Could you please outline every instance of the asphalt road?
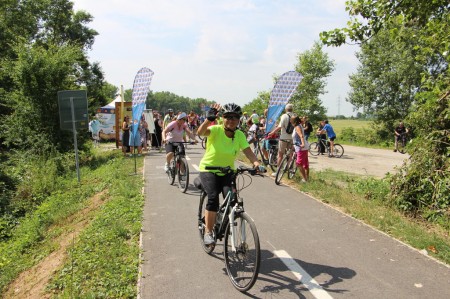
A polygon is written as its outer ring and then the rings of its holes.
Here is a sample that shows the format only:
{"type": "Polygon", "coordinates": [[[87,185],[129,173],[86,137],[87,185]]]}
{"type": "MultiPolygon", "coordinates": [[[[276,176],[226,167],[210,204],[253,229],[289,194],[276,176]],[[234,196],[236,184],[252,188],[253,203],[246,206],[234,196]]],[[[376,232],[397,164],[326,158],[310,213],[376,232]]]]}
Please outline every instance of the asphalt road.
{"type": "MultiPolygon", "coordinates": [[[[213,255],[207,255],[200,246],[196,220],[199,193],[192,185],[186,194],[182,194],[176,185],[170,186],[163,170],[164,154],[152,152],[145,160],[145,203],[142,235],[143,259],[139,289],[139,298],[356,298],[450,298],[450,268],[338,211],[286,186],[276,186],[272,178],[253,177],[252,184],[240,194],[244,197],[246,210],[255,221],[260,239],[262,254],[262,264],[257,282],[247,294],[242,294],[233,288],[225,271],[221,242],[217,245],[213,255]]],[[[204,151],[200,146],[191,147],[187,150],[190,166],[191,183],[198,173],[195,167],[199,163],[204,151]]]]}
{"type": "Polygon", "coordinates": [[[328,156],[309,156],[310,165],[311,169],[322,170],[329,168],[335,170],[358,174],[361,175],[378,177],[379,178],[384,177],[388,173],[395,173],[397,168],[410,158],[408,154],[403,154],[384,149],[374,149],[347,145],[343,145],[344,149],[344,155],[340,158],[328,158],[328,156]]]}

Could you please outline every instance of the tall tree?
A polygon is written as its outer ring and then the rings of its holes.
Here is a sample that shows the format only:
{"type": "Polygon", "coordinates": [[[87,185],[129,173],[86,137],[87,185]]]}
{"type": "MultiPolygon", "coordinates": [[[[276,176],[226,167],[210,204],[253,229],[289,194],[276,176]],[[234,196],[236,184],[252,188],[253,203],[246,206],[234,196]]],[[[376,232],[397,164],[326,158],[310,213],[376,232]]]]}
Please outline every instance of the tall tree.
{"type": "Polygon", "coordinates": [[[446,0],[417,1],[413,0],[352,0],[347,2],[347,10],[350,14],[350,20],[347,27],[320,33],[322,40],[325,44],[338,46],[348,41],[363,43],[374,37],[383,29],[389,29],[392,34],[401,38],[398,33],[401,27],[418,29],[420,33],[415,35],[418,46],[414,48],[413,57],[418,61],[423,61],[424,71],[421,78],[422,90],[416,94],[412,109],[406,120],[414,125],[416,130],[416,135],[410,148],[411,156],[409,163],[404,164],[399,174],[393,176],[391,197],[394,202],[403,209],[409,211],[419,211],[426,217],[432,219],[443,219],[447,226],[450,227],[448,212],[450,204],[450,170],[450,156],[449,152],[450,136],[450,58],[449,54],[450,42],[450,2],[446,0]]]}
{"type": "Polygon", "coordinates": [[[301,115],[308,115],[312,121],[314,121],[325,118],[326,110],[319,98],[322,95],[326,93],[326,83],[325,79],[331,74],[334,69],[334,61],[329,58],[328,54],[323,51],[321,42],[315,42],[311,49],[299,54],[297,58],[298,61],[295,67],[295,70],[303,75],[303,78],[298,87],[296,92],[290,101],[294,106],[294,110],[301,115]]]}
{"type": "Polygon", "coordinates": [[[253,110],[256,110],[258,114],[263,114],[265,110],[268,107],[270,99],[270,92],[259,92],[257,97],[247,104],[242,107],[242,110],[247,112],[249,116],[250,115],[251,115],[253,110]]]}
{"type": "Polygon", "coordinates": [[[91,91],[89,96],[92,103],[101,103],[106,102],[102,97],[103,74],[98,64],[90,64],[85,51],[91,48],[97,33],[86,25],[93,19],[87,12],[73,12],[73,2],[66,0],[6,0],[1,2],[0,33],[0,128],[0,139],[2,148],[22,144],[23,148],[43,151],[42,140],[51,148],[61,148],[61,135],[49,121],[59,124],[59,120],[53,117],[58,115],[57,104],[57,90],[86,88],[91,91]]]}
{"type": "Polygon", "coordinates": [[[364,111],[374,116],[376,120],[387,125],[392,131],[394,122],[398,120],[403,119],[409,114],[409,110],[414,102],[415,94],[421,89],[421,73],[424,72],[426,67],[423,61],[418,61],[415,56],[415,49],[418,45],[415,37],[418,31],[413,28],[406,28],[402,27],[399,33],[400,38],[393,36],[390,30],[380,30],[377,35],[361,45],[361,50],[356,55],[360,63],[356,74],[351,74],[349,83],[352,88],[348,96],[347,100],[357,108],[363,108],[364,111]]]}

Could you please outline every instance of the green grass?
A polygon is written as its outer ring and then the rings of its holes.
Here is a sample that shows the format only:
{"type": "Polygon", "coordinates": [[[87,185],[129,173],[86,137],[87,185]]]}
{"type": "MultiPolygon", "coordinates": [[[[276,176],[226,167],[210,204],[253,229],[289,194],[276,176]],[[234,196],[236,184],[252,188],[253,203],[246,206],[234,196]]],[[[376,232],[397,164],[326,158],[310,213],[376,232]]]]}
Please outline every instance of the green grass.
{"type": "MultiPolygon", "coordinates": [[[[99,208],[92,210],[88,217],[86,227],[68,250],[69,256],[62,268],[58,270],[49,287],[48,291],[57,297],[68,298],[102,297],[107,298],[135,298],[139,261],[139,237],[144,199],[141,193],[142,181],[141,171],[134,175],[134,160],[123,158],[119,151],[98,152],[89,165],[81,168],[81,184],[74,178],[62,179],[61,188],[48,196],[38,208],[24,218],[14,231],[11,239],[0,244],[0,290],[2,290],[23,271],[32,267],[60,246],[54,241],[59,237],[74,229],[69,219],[85,208],[89,198],[102,192],[104,204],[99,208]],[[97,159],[103,163],[91,163],[97,159]]],[[[143,158],[137,160],[138,169],[142,167],[143,158]]]]}

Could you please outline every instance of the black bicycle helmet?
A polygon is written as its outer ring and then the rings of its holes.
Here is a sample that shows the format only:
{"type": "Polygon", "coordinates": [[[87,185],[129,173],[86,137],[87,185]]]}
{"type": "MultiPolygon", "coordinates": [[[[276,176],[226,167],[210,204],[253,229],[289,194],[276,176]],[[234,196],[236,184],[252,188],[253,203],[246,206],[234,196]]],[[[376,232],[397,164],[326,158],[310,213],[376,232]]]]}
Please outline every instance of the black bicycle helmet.
{"type": "Polygon", "coordinates": [[[228,103],[230,104],[226,104],[222,107],[223,113],[223,115],[230,114],[236,114],[240,116],[242,116],[242,111],[240,106],[234,103],[228,103]]]}
{"type": "Polygon", "coordinates": [[[171,112],[173,112],[173,109],[170,108],[166,111],[170,113],[171,112]]]}

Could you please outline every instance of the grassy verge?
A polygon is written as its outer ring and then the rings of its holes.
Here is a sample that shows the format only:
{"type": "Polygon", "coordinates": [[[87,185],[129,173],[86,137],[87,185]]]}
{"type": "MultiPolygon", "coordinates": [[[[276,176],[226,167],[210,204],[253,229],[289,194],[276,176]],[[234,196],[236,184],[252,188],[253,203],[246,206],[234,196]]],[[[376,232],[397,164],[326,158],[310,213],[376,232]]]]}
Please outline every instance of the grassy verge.
{"type": "Polygon", "coordinates": [[[139,173],[144,159],[137,159],[138,175],[134,175],[135,165],[132,159],[123,158],[118,151],[100,152],[91,159],[105,161],[101,163],[93,163],[81,168],[81,185],[74,179],[67,179],[59,185],[64,187],[50,195],[34,212],[24,218],[21,223],[15,230],[12,239],[0,244],[0,291],[5,292],[8,286],[22,272],[36,265],[63,246],[58,240],[75,236],[64,252],[64,261],[58,268],[46,291],[59,297],[126,298],[136,297],[136,285],[139,261],[139,236],[144,198],[141,193],[142,177],[139,173]],[[100,198],[96,205],[92,205],[92,199],[96,194],[100,198]],[[78,234],[73,233],[78,229],[78,234]]]}
{"type": "Polygon", "coordinates": [[[428,254],[445,263],[450,264],[450,244],[449,231],[438,225],[405,216],[385,201],[389,188],[388,181],[371,178],[362,178],[358,176],[336,171],[329,170],[319,172],[311,171],[310,182],[304,184],[300,184],[297,176],[293,182],[296,187],[304,192],[309,194],[318,199],[333,206],[350,215],[384,232],[397,239],[402,241],[419,250],[426,250],[428,254]]]}

